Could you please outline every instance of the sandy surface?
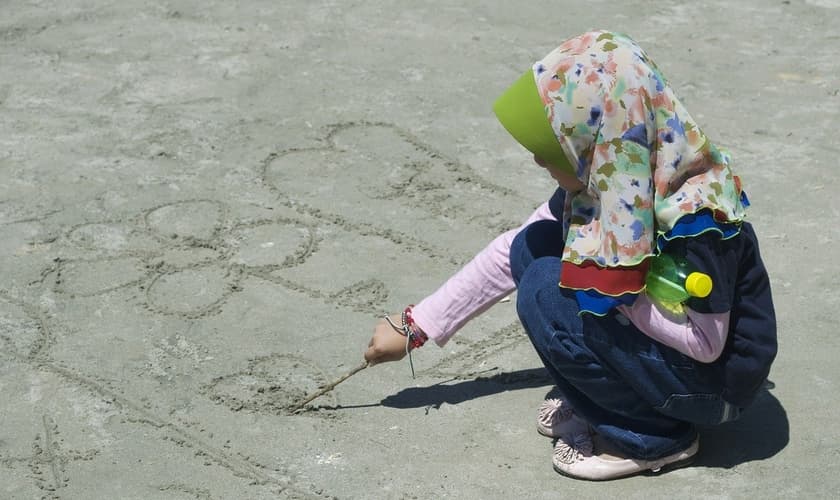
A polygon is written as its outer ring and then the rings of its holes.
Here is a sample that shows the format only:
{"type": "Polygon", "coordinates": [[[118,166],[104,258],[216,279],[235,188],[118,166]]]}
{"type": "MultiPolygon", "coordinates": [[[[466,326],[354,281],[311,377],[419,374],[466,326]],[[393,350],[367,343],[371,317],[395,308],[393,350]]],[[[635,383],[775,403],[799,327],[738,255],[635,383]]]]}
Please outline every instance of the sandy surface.
{"type": "Polygon", "coordinates": [[[838,156],[840,0],[506,2],[138,1],[6,1],[0,4],[0,499],[457,498],[835,498],[840,490],[840,437],[837,426],[840,344],[837,333],[838,156]],[[773,386],[738,423],[705,431],[697,466],[658,476],[595,484],[561,478],[550,468],[551,445],[534,431],[535,409],[551,386],[516,320],[512,303],[502,303],[468,325],[446,348],[426,347],[415,356],[416,380],[405,362],[362,370],[298,415],[288,411],[300,398],[358,365],[376,316],[424,297],[501,230],[513,227],[552,192],[551,182],[497,124],[489,108],[494,98],[528,66],[567,37],[596,26],[627,32],[648,49],[709,135],[732,151],[753,203],[750,218],[761,236],[777,304],[781,352],[771,375],[773,386]]]}

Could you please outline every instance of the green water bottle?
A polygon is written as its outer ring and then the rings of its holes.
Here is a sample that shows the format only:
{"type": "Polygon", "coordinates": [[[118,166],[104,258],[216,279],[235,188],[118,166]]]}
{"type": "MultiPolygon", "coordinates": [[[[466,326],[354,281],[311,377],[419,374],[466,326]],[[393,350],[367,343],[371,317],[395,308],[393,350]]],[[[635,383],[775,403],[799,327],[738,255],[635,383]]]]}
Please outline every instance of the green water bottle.
{"type": "Polygon", "coordinates": [[[651,259],[651,264],[646,277],[646,293],[652,297],[664,303],[677,304],[682,303],[691,297],[703,298],[709,295],[713,287],[713,282],[709,275],[693,270],[688,262],[684,259],[663,253],[651,259]]]}

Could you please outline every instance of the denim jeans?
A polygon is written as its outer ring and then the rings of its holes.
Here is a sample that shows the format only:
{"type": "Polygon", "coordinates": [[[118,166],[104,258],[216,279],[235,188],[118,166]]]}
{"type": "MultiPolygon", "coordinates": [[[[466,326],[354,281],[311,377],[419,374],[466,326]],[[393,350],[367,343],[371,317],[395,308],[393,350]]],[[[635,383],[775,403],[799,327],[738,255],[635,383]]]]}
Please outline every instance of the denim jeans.
{"type": "Polygon", "coordinates": [[[646,336],[615,309],[602,318],[588,313],[581,315],[573,291],[558,287],[563,249],[562,224],[554,221],[540,221],[530,225],[518,234],[511,247],[511,270],[518,287],[517,309],[520,319],[544,365],[576,412],[590,423],[595,431],[629,457],[650,460],[673,454],[689,446],[697,435],[695,424],[716,424],[737,418],[740,411],[721,399],[722,379],[710,366],[698,362],[646,336]]]}

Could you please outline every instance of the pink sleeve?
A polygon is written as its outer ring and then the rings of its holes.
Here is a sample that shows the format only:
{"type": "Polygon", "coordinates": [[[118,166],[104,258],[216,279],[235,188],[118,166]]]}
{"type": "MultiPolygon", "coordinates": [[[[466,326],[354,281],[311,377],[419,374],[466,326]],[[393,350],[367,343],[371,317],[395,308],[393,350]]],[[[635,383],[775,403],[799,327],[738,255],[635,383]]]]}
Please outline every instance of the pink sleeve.
{"type": "Polygon", "coordinates": [[[686,307],[684,316],[680,318],[664,315],[646,295],[641,293],[632,306],[618,306],[619,310],[640,330],[650,337],[702,363],[711,363],[719,357],[723,349],[729,329],[729,312],[709,314],[698,313],[686,307]]]}
{"type": "Polygon", "coordinates": [[[450,278],[435,292],[416,305],[413,310],[413,317],[418,326],[433,340],[440,346],[444,345],[453,335],[471,319],[483,312],[513,291],[515,286],[510,269],[509,256],[511,243],[518,232],[531,223],[538,220],[556,220],[546,202],[539,206],[536,210],[520,228],[508,231],[497,237],[460,270],[450,278]]]}

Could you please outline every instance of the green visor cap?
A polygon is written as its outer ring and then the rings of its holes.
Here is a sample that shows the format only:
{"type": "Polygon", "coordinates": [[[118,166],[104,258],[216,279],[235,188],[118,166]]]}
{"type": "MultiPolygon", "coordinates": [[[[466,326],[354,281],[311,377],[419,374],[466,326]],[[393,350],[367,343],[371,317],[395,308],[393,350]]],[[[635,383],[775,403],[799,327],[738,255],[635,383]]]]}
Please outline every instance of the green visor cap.
{"type": "Polygon", "coordinates": [[[546,110],[538,93],[532,70],[528,70],[495,101],[493,110],[499,120],[506,130],[523,146],[533,154],[564,171],[574,176],[576,172],[563,151],[559,142],[548,120],[546,110]]]}

